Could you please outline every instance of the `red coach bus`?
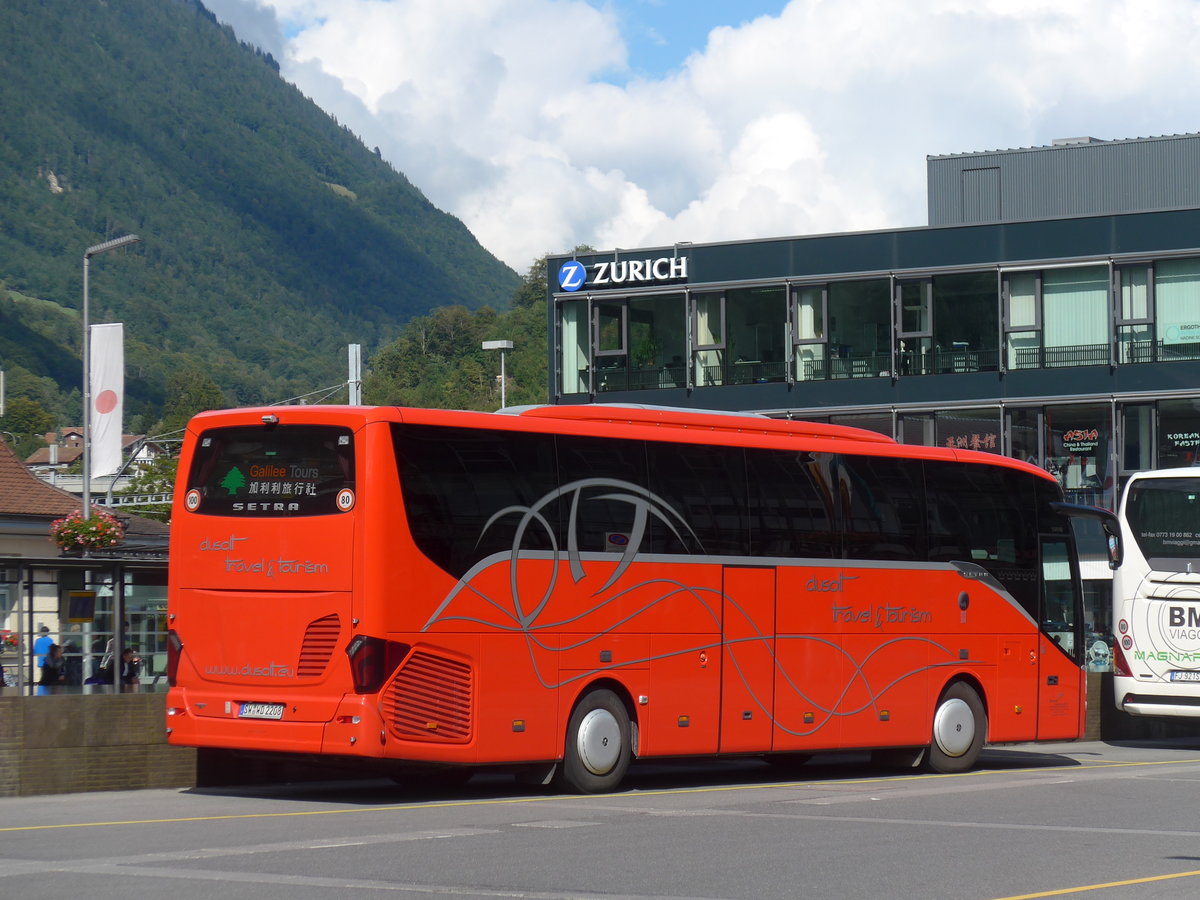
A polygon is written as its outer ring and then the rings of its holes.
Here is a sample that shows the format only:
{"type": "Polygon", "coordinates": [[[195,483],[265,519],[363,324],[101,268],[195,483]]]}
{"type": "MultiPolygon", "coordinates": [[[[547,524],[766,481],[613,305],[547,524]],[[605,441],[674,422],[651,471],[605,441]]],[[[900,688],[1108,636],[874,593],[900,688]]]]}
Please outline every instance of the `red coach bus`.
{"type": "Polygon", "coordinates": [[[281,407],[204,413],[191,421],[183,448],[171,535],[168,727],[171,743],[468,772],[476,766],[514,767],[582,793],[615,789],[633,758],[745,754],[794,763],[817,751],[863,747],[949,773],[972,767],[984,743],[1079,738],[1085,718],[1081,590],[1069,515],[1102,513],[1061,503],[1059,485],[1038,468],[997,455],[904,445],[870,431],[761,417],[657,408],[592,405],[522,408],[493,413],[366,407],[281,407]]]}

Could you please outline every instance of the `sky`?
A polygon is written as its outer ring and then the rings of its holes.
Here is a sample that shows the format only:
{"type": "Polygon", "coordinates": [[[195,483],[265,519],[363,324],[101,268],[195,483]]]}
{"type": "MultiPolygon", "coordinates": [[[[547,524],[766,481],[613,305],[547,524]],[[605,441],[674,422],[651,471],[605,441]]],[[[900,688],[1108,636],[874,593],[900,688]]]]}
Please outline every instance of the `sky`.
{"type": "Polygon", "coordinates": [[[286,78],[407,176],[435,205],[461,219],[485,248],[521,273],[541,256],[585,244],[604,250],[925,225],[927,156],[1045,145],[1060,137],[1125,138],[1200,132],[1200,0],[561,0],[203,0],[240,38],[272,53],[286,78]]]}

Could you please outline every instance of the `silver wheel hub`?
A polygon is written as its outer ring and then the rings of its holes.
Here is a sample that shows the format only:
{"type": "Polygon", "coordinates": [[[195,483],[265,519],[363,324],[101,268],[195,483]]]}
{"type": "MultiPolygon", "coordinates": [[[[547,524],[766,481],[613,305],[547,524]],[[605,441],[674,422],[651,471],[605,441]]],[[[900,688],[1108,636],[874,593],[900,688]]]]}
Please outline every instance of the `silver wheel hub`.
{"type": "Polygon", "coordinates": [[[941,704],[936,711],[933,727],[934,740],[940,750],[949,757],[958,757],[967,752],[975,739],[975,719],[970,707],[963,699],[953,698],[941,704]]]}
{"type": "Polygon", "coordinates": [[[615,717],[606,709],[596,709],[587,713],[580,724],[577,740],[577,749],[579,757],[585,768],[594,775],[605,775],[613,769],[621,754],[621,733],[620,726],[615,717]]]}

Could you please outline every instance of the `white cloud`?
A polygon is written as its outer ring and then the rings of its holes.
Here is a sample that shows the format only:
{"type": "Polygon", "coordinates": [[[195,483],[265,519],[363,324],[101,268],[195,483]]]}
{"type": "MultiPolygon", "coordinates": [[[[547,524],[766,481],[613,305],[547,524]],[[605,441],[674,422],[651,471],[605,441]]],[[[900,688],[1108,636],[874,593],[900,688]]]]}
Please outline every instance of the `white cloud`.
{"type": "Polygon", "coordinates": [[[620,247],[922,224],[925,219],[925,155],[1033,145],[1076,134],[1115,138],[1196,130],[1200,103],[1191,88],[1200,73],[1200,5],[1191,0],[939,0],[905,4],[886,0],[793,0],[780,12],[736,27],[718,26],[678,70],[659,80],[629,77],[627,50],[610,7],[570,0],[209,0],[213,12],[277,57],[287,78],[382,152],[440,207],[461,217],[483,244],[519,271],[544,252],[575,246],[620,247]]]}
{"type": "Polygon", "coordinates": [[[254,0],[204,0],[206,7],[221,21],[232,25],[239,39],[270,53],[277,59],[282,55],[284,40],[280,24],[274,9],[261,5],[254,0]]]}

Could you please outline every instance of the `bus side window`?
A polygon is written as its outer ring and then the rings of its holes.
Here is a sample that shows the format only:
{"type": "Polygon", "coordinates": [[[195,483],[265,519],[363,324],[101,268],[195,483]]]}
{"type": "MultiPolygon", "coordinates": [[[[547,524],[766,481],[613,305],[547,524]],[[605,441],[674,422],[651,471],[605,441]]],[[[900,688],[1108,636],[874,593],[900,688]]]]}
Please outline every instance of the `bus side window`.
{"type": "Polygon", "coordinates": [[[556,505],[540,510],[541,520],[520,533],[519,547],[515,547],[522,515],[514,512],[493,521],[493,516],[504,509],[528,509],[556,490],[553,438],[544,435],[418,425],[394,425],[393,435],[407,520],[415,542],[430,560],[457,577],[488,555],[523,550],[545,550],[562,545],[556,505]],[[547,522],[552,533],[547,532],[541,521],[547,522]]]}
{"type": "MultiPolygon", "coordinates": [[[[595,482],[564,494],[559,502],[562,521],[568,523],[572,504],[576,510],[574,543],[581,552],[623,552],[634,536],[637,511],[634,494],[618,489],[617,484],[632,484],[645,490],[647,484],[646,444],[639,440],[622,440],[558,435],[556,439],[560,489],[581,482],[595,482]]],[[[645,533],[638,551],[645,552],[647,548],[645,533]]]]}
{"type": "Polygon", "coordinates": [[[746,469],[742,448],[652,442],[647,444],[649,487],[654,494],[683,518],[691,532],[678,533],[679,529],[658,518],[651,520],[649,552],[664,553],[698,553],[708,555],[744,556],[750,553],[747,524],[746,469]]]}
{"type": "Polygon", "coordinates": [[[931,496],[929,506],[929,558],[934,561],[967,560],[971,559],[971,552],[964,542],[967,535],[967,528],[957,504],[951,502],[949,498],[940,495],[935,497],[931,496]]]}
{"type": "Polygon", "coordinates": [[[864,559],[925,560],[927,555],[926,532],[926,502],[921,461],[893,458],[842,455],[840,459],[844,530],[845,557],[864,559]]]}
{"type": "Polygon", "coordinates": [[[833,458],[830,454],[748,448],[745,453],[749,490],[749,529],[752,556],[764,557],[832,559],[841,557],[841,542],[837,527],[835,495],[829,475],[833,468],[833,458]]]}

